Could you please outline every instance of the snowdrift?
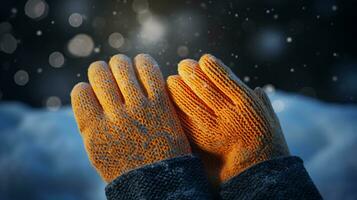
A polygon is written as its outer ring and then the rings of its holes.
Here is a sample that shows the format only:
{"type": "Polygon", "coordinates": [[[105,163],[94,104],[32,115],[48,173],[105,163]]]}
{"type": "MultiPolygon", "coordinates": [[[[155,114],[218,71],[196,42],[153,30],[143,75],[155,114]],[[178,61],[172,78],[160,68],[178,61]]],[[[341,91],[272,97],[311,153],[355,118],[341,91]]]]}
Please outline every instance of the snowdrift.
{"type": "MultiPolygon", "coordinates": [[[[94,200],[105,199],[104,192],[105,185],[90,164],[85,153],[70,107],[64,107],[55,112],[42,109],[33,109],[16,102],[1,102],[0,108],[0,199],[6,200],[15,199],[43,200],[47,199],[64,200],[75,200],[79,199],[94,200]]],[[[269,95],[276,110],[281,123],[292,154],[302,157],[306,167],[325,199],[357,199],[357,161],[356,157],[357,143],[357,105],[346,105],[328,104],[309,98],[281,92],[274,92],[269,95]]]]}

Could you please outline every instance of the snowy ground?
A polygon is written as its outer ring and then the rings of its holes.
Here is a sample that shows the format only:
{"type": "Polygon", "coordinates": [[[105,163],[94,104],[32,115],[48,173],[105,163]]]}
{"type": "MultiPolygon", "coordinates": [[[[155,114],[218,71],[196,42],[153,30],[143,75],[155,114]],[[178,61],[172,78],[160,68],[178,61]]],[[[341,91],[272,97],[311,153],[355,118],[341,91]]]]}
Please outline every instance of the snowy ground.
{"type": "MultiPolygon", "coordinates": [[[[65,200],[75,200],[80,199],[93,200],[104,199],[104,184],[89,164],[70,108],[66,106],[55,112],[39,109],[32,109],[18,103],[6,102],[0,104],[0,200],[30,199],[42,200],[46,199],[65,200]]],[[[309,172],[315,182],[326,199],[357,199],[357,160],[355,154],[357,147],[357,106],[328,104],[304,97],[278,92],[270,95],[271,99],[279,117],[292,153],[302,157],[309,172]]]]}

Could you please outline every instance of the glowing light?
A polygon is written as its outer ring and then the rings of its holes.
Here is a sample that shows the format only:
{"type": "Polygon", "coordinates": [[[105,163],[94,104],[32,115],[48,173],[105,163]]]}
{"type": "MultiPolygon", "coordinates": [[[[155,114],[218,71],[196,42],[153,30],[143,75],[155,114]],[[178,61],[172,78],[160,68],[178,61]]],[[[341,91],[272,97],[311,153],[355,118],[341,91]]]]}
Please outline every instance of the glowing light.
{"type": "Polygon", "coordinates": [[[108,39],[108,42],[111,47],[116,48],[116,49],[121,47],[124,44],[125,40],[123,36],[119,33],[117,32],[115,32],[111,34],[108,39]]]}
{"type": "Polygon", "coordinates": [[[189,50],[187,46],[182,46],[184,45],[180,46],[179,46],[177,50],[177,54],[181,57],[187,57],[189,53],[189,50]]]}
{"type": "Polygon", "coordinates": [[[83,18],[81,14],[77,13],[74,13],[70,15],[68,20],[70,25],[73,27],[77,27],[81,26],[82,22],[83,22],[83,18]]]}
{"type": "Polygon", "coordinates": [[[147,21],[152,19],[152,13],[148,10],[138,13],[137,18],[138,22],[141,24],[143,24],[147,21]]]}
{"type": "Polygon", "coordinates": [[[8,33],[7,33],[3,35],[2,35],[0,39],[0,50],[8,54],[11,54],[16,50],[17,46],[17,41],[15,37],[8,33]]]}
{"type": "Polygon", "coordinates": [[[12,8],[11,11],[12,14],[17,14],[18,11],[17,8],[12,8]]]}
{"type": "Polygon", "coordinates": [[[77,57],[85,57],[89,56],[92,52],[94,48],[94,44],[93,40],[89,35],[85,34],[78,34],[75,36],[69,41],[68,46],[68,51],[73,55],[77,57]]]}
{"type": "Polygon", "coordinates": [[[164,35],[166,31],[164,25],[156,19],[155,18],[151,18],[143,23],[141,28],[140,35],[143,42],[147,43],[151,43],[159,41],[164,35]]]}
{"type": "Polygon", "coordinates": [[[24,70],[20,70],[16,72],[14,76],[14,80],[17,85],[22,86],[26,85],[28,83],[29,79],[29,74],[24,70]]]}
{"type": "Polygon", "coordinates": [[[259,34],[257,39],[254,39],[253,43],[255,43],[255,45],[253,45],[253,52],[262,59],[269,59],[267,60],[273,59],[281,55],[282,51],[284,48],[284,39],[281,32],[274,30],[268,30],[264,31],[259,34]]]}
{"type": "Polygon", "coordinates": [[[50,96],[52,97],[47,98],[46,102],[46,106],[48,110],[52,111],[56,111],[60,108],[62,103],[61,104],[61,99],[59,97],[55,96],[50,96]]]}
{"type": "Polygon", "coordinates": [[[275,92],[275,88],[272,84],[268,84],[263,87],[263,88],[266,93],[274,93],[275,92]]]}
{"type": "Polygon", "coordinates": [[[43,0],[28,0],[25,5],[25,14],[29,17],[33,19],[38,19],[43,17],[47,14],[48,10],[48,6],[46,2],[43,0]]]}
{"type": "Polygon", "coordinates": [[[246,76],[243,78],[244,82],[249,82],[250,81],[250,77],[248,76],[246,76]]]}
{"type": "Polygon", "coordinates": [[[49,57],[49,62],[52,67],[59,68],[63,66],[64,62],[64,57],[62,53],[57,51],[52,53],[51,53],[49,57]]]}
{"type": "Polygon", "coordinates": [[[100,53],[101,50],[100,47],[95,47],[94,50],[95,53],[100,53]]]}
{"type": "Polygon", "coordinates": [[[337,5],[333,5],[332,8],[333,11],[337,11],[338,10],[338,6],[337,5]]]}

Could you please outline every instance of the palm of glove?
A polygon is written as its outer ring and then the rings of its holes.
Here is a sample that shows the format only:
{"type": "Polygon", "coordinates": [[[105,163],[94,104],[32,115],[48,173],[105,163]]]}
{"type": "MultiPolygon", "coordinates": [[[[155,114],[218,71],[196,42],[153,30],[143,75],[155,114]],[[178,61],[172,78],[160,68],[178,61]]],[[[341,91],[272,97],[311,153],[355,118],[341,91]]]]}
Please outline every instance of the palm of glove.
{"type": "Polygon", "coordinates": [[[168,82],[169,89],[172,97],[179,110],[179,115],[184,128],[188,136],[198,152],[201,154],[209,174],[221,182],[226,180],[238,174],[245,169],[261,161],[266,160],[279,155],[287,155],[288,151],[276,117],[264,92],[260,89],[253,91],[245,85],[226,67],[218,60],[210,55],[206,55],[201,58],[199,63],[193,60],[184,60],[179,65],[179,76],[175,76],[169,77],[168,82]]]}
{"type": "Polygon", "coordinates": [[[158,161],[190,153],[190,147],[181,127],[173,107],[169,100],[161,73],[155,61],[147,55],[141,55],[137,56],[135,65],[139,80],[137,80],[133,67],[129,59],[122,55],[117,55],[112,58],[110,62],[110,68],[103,62],[96,62],[91,65],[88,71],[89,80],[91,85],[84,83],[77,84],[74,88],[71,95],[72,99],[72,104],[76,119],[89,157],[93,165],[105,181],[109,182],[126,172],[135,168],[158,161]],[[140,80],[142,87],[138,84],[140,80]]]}

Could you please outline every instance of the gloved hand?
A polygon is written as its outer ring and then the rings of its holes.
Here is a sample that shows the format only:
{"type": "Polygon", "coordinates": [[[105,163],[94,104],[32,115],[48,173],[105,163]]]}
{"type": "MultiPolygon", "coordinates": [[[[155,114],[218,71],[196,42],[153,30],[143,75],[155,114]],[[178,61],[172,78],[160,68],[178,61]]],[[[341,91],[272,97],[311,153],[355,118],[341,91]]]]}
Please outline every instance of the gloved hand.
{"type": "Polygon", "coordinates": [[[127,171],[162,160],[184,155],[190,154],[191,150],[173,106],[168,96],[161,72],[155,60],[148,55],[141,54],[135,57],[135,70],[129,58],[123,55],[116,55],[112,57],[108,65],[102,61],[95,62],[89,66],[88,75],[90,84],[86,83],[80,83],[75,86],[71,93],[72,106],[78,126],[82,136],[89,159],[98,172],[105,181],[110,182],[127,171]]]}
{"type": "Polygon", "coordinates": [[[262,89],[258,88],[253,91],[242,82],[219,60],[213,56],[206,54],[200,58],[199,63],[193,60],[188,59],[184,60],[179,63],[178,71],[179,75],[170,76],[167,81],[169,90],[173,100],[178,108],[178,113],[184,129],[192,144],[192,146],[201,156],[208,172],[213,177],[213,181],[223,182],[237,175],[254,164],[277,157],[289,155],[289,151],[282,133],[279,122],[266,95],[262,89]]]}

